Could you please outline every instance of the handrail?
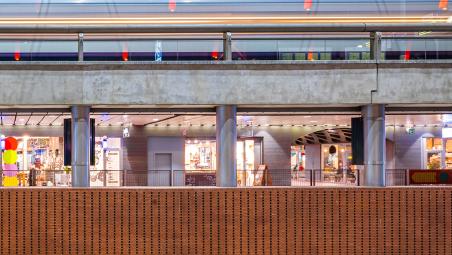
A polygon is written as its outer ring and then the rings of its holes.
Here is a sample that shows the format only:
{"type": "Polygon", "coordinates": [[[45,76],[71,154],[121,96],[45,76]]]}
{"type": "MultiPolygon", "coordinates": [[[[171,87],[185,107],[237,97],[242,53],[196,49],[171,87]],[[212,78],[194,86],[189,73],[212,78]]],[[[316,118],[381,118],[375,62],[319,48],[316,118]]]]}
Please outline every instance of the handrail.
{"type": "Polygon", "coordinates": [[[13,34],[28,33],[34,33],[38,34],[47,33],[59,34],[70,33],[121,33],[125,34],[130,33],[222,33],[229,32],[233,33],[260,32],[268,33],[287,32],[415,32],[424,31],[447,32],[452,32],[452,23],[394,23],[390,24],[386,23],[344,23],[340,24],[336,23],[299,23],[295,24],[168,24],[164,25],[158,24],[92,24],[14,24],[0,25],[0,33],[9,33],[13,34]]]}

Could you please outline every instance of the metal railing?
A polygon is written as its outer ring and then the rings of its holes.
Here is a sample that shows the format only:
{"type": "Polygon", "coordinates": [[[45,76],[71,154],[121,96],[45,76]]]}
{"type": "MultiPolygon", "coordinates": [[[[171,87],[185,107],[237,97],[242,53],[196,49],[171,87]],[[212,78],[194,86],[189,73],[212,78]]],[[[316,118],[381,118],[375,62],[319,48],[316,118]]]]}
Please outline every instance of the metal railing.
{"type": "MultiPolygon", "coordinates": [[[[237,187],[278,186],[286,186],[303,187],[314,186],[327,187],[362,186],[362,171],[358,169],[354,170],[348,169],[306,169],[301,171],[288,169],[270,169],[268,170],[237,170],[237,187]]],[[[90,187],[147,186],[178,187],[185,186],[216,186],[216,170],[90,170],[90,187]]],[[[2,170],[2,186],[12,186],[27,187],[31,186],[66,187],[71,187],[71,172],[64,170],[24,170],[14,171],[2,170]]],[[[386,169],[385,174],[385,178],[386,186],[410,186],[410,169],[386,169]]],[[[421,171],[417,169],[415,171],[421,171]]]]}
{"type": "Polygon", "coordinates": [[[158,63],[164,61],[243,61],[247,60],[260,61],[341,61],[398,60],[402,61],[415,60],[437,60],[452,59],[452,37],[384,37],[374,41],[372,36],[364,37],[342,37],[338,36],[326,38],[319,37],[309,38],[301,36],[291,37],[278,36],[257,38],[253,37],[232,37],[229,33],[226,40],[216,37],[207,39],[195,37],[188,39],[161,38],[153,39],[140,38],[88,39],[82,35],[77,39],[53,40],[21,39],[13,40],[6,38],[0,38],[0,62],[15,61],[55,61],[78,62],[108,61],[113,62],[130,62],[145,61],[158,63]],[[373,45],[378,42],[378,46],[373,45]]]}

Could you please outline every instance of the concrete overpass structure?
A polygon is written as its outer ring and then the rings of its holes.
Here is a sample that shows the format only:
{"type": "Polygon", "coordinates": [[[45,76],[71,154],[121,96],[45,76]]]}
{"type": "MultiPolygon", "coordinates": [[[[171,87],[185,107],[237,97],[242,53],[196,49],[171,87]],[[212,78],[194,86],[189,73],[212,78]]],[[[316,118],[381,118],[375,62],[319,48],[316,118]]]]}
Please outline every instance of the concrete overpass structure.
{"type": "Polygon", "coordinates": [[[16,34],[31,33],[62,33],[78,35],[78,41],[77,62],[5,62],[0,65],[0,106],[5,108],[62,107],[72,107],[72,131],[74,135],[72,145],[73,186],[88,186],[89,160],[89,113],[93,107],[216,107],[217,173],[221,186],[235,186],[235,147],[237,140],[236,114],[239,107],[341,107],[354,106],[362,110],[364,135],[364,185],[384,186],[385,156],[385,106],[451,105],[452,99],[452,60],[394,61],[382,60],[382,32],[402,32],[425,31],[448,32],[452,30],[452,25],[448,23],[414,23],[405,24],[380,24],[362,23],[340,24],[267,24],[239,25],[235,24],[191,25],[120,24],[106,25],[95,25],[45,24],[33,25],[1,24],[0,33],[16,34]],[[102,62],[84,61],[84,33],[108,34],[113,33],[223,33],[223,61],[155,62],[102,62]],[[232,33],[258,32],[263,33],[340,32],[370,33],[366,40],[369,48],[366,52],[371,60],[345,61],[232,61],[232,33]]]}

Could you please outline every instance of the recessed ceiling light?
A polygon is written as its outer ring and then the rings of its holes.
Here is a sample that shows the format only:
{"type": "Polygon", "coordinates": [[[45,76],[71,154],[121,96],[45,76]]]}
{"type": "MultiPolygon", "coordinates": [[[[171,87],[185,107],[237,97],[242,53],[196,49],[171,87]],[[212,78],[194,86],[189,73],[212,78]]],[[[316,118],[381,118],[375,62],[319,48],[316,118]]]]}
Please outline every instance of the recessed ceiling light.
{"type": "Polygon", "coordinates": [[[158,118],[154,118],[153,121],[159,121],[159,119],[158,118]]]}
{"type": "Polygon", "coordinates": [[[312,120],[308,122],[314,123],[318,123],[317,122],[316,120],[312,120]]]}

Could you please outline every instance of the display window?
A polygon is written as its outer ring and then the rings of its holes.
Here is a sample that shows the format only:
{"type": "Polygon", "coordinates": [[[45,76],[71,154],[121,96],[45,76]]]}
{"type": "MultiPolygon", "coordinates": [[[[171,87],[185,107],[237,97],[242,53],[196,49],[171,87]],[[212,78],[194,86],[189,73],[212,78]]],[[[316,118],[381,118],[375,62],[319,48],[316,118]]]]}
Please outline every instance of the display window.
{"type": "Polygon", "coordinates": [[[345,172],[348,175],[352,176],[354,171],[352,165],[352,159],[351,144],[347,143],[345,144],[323,144],[321,148],[322,148],[322,155],[321,153],[322,161],[322,173],[325,180],[330,180],[336,182],[342,179],[345,172]]]}
{"type": "MultiPolygon", "coordinates": [[[[213,139],[196,139],[194,138],[185,140],[185,164],[186,176],[189,176],[194,179],[196,174],[204,174],[208,173],[210,174],[209,178],[213,178],[215,174],[214,170],[216,169],[216,141],[213,139]]],[[[237,142],[236,154],[237,160],[237,186],[253,186],[255,182],[256,167],[261,164],[260,159],[262,159],[261,144],[261,140],[254,138],[239,138],[237,142]]]]}
{"type": "Polygon", "coordinates": [[[452,169],[452,138],[426,137],[428,138],[423,138],[423,148],[424,146],[423,153],[423,158],[424,162],[423,165],[425,169],[432,169],[430,170],[439,169],[452,169]]]}
{"type": "MultiPolygon", "coordinates": [[[[17,141],[17,159],[15,163],[18,170],[17,174],[18,186],[71,186],[71,176],[70,167],[64,166],[63,145],[64,147],[63,137],[40,137],[19,136],[14,137],[17,141]]],[[[122,173],[121,154],[121,138],[108,138],[106,142],[102,142],[102,138],[98,137],[96,140],[96,165],[91,167],[90,176],[91,181],[90,186],[120,186],[122,173]]],[[[2,157],[2,165],[4,170],[7,164],[2,157]]],[[[2,148],[4,150],[5,144],[3,137],[2,148]]],[[[3,175],[7,175],[6,170],[3,175]]]]}
{"type": "MultiPolygon", "coordinates": [[[[208,139],[200,140],[202,139],[187,139],[185,142],[185,171],[191,171],[216,170],[216,141],[208,139]]],[[[250,170],[254,170],[256,166],[255,143],[257,142],[253,139],[239,139],[237,142],[236,154],[237,154],[237,171],[250,170]]]]}
{"type": "Polygon", "coordinates": [[[303,171],[305,168],[305,155],[304,146],[300,145],[298,146],[291,146],[291,167],[292,171],[303,171]]]}
{"type": "MultiPolygon", "coordinates": [[[[15,168],[19,170],[16,175],[18,180],[18,186],[54,186],[58,184],[58,180],[57,176],[60,172],[64,172],[63,159],[62,150],[63,152],[63,141],[62,137],[40,137],[18,136],[13,138],[17,140],[17,158],[15,162],[15,168]]],[[[2,158],[2,163],[3,169],[7,169],[11,165],[2,158]]],[[[5,142],[7,138],[2,138],[2,149],[5,153],[5,142]]]]}
{"type": "Polygon", "coordinates": [[[91,167],[90,176],[90,186],[94,187],[105,186],[121,186],[122,173],[121,154],[121,138],[101,137],[96,137],[95,150],[95,165],[91,167]]]}
{"type": "Polygon", "coordinates": [[[424,158],[425,162],[424,164],[424,168],[429,169],[441,169],[442,167],[443,142],[443,138],[428,137],[430,138],[424,138],[425,149],[424,152],[424,158]]]}

